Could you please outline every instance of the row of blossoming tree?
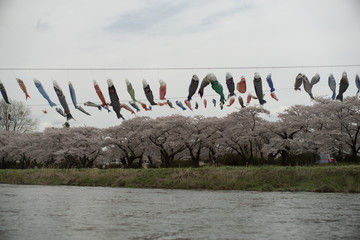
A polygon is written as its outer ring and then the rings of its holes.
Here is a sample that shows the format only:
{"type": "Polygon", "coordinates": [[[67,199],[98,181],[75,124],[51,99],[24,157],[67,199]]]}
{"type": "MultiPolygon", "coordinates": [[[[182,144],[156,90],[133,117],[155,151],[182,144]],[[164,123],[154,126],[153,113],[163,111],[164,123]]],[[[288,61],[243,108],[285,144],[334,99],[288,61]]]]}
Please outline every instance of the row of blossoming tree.
{"type": "Polygon", "coordinates": [[[348,155],[352,161],[357,162],[360,148],[359,136],[360,132],[360,100],[356,97],[346,99],[342,102],[318,98],[312,106],[296,105],[285,110],[278,116],[277,121],[265,120],[269,112],[261,107],[246,107],[223,118],[198,116],[190,117],[175,115],[153,119],[145,117],[137,117],[133,119],[124,121],[118,126],[102,129],[88,127],[72,128],[49,128],[42,132],[25,133],[1,132],[0,139],[0,151],[1,169],[11,166],[15,163],[20,163],[23,168],[36,166],[40,167],[93,167],[96,163],[118,159],[126,166],[132,167],[135,162],[140,163],[147,162],[153,166],[157,160],[165,167],[171,166],[172,161],[186,157],[191,160],[193,166],[198,167],[201,160],[205,159],[216,164],[218,158],[228,153],[238,154],[238,158],[250,165],[256,159],[260,159],[264,163],[276,158],[284,165],[289,164],[289,156],[293,154],[310,153],[317,155],[321,153],[336,153],[340,152],[348,155]]]}

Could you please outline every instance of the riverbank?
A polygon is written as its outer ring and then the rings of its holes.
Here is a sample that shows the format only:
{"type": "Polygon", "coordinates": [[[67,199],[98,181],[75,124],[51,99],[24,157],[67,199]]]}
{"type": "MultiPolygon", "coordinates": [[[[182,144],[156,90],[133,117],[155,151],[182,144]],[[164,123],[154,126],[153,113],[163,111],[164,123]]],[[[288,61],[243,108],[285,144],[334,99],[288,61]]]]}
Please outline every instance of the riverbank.
{"type": "Polygon", "coordinates": [[[360,165],[338,166],[330,166],[292,167],[269,166],[257,167],[213,167],[191,168],[170,168],[148,169],[27,169],[23,170],[7,169],[0,170],[0,183],[5,184],[53,185],[96,186],[143,188],[188,189],[227,190],[279,191],[343,192],[360,193],[360,165]]]}

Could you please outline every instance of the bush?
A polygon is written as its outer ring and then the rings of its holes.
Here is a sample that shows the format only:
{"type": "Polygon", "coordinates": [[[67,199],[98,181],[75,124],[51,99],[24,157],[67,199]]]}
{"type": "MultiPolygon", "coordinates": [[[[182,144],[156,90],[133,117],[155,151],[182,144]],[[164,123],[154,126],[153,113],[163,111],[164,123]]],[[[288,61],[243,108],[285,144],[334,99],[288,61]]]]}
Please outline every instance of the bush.
{"type": "MultiPolygon", "coordinates": [[[[357,156],[355,160],[352,155],[346,154],[345,154],[343,159],[342,162],[347,163],[358,163],[360,160],[360,156],[357,156]]],[[[336,160],[339,158],[335,158],[336,160]]],[[[340,157],[339,159],[341,159],[340,157]]]]}
{"type": "Polygon", "coordinates": [[[294,154],[289,154],[288,159],[287,157],[286,165],[297,166],[304,166],[317,164],[317,163],[320,158],[320,157],[318,154],[310,152],[304,152],[306,153],[294,154]]]}
{"type": "Polygon", "coordinates": [[[274,158],[276,157],[268,156],[267,160],[265,160],[264,165],[266,164],[267,165],[281,165],[282,158],[280,157],[274,158]]]}
{"type": "Polygon", "coordinates": [[[261,166],[267,164],[267,161],[264,159],[263,161],[262,159],[257,157],[253,157],[253,158],[250,163],[250,165],[254,165],[261,166]]]}
{"type": "Polygon", "coordinates": [[[73,156],[71,155],[66,155],[64,159],[60,162],[57,165],[58,168],[65,168],[67,169],[72,168],[82,168],[82,165],[80,161],[73,156]]]}
{"type": "MultiPolygon", "coordinates": [[[[192,167],[193,165],[193,163],[191,159],[187,160],[174,160],[170,162],[170,167],[192,167]]],[[[162,164],[161,167],[164,167],[162,164]]]]}
{"type": "Polygon", "coordinates": [[[244,166],[246,165],[246,161],[243,160],[238,154],[234,153],[227,153],[222,156],[219,156],[217,159],[217,163],[221,165],[228,166],[244,166]]]}
{"type": "Polygon", "coordinates": [[[336,161],[336,162],[341,163],[349,164],[352,163],[356,163],[360,161],[360,156],[356,156],[358,157],[354,160],[352,156],[353,155],[346,154],[344,153],[342,154],[338,152],[336,153],[334,153],[333,156],[336,161]]]}
{"type": "MultiPolygon", "coordinates": [[[[252,165],[259,165],[270,164],[274,164],[274,162],[278,163],[279,162],[278,158],[277,160],[271,159],[271,161],[263,160],[261,158],[255,157],[252,158],[249,163],[244,159],[236,153],[227,153],[222,156],[219,156],[217,160],[217,162],[219,165],[230,166],[246,166],[247,164],[252,165]]],[[[245,157],[248,159],[249,159],[250,156],[249,155],[245,157]]]]}

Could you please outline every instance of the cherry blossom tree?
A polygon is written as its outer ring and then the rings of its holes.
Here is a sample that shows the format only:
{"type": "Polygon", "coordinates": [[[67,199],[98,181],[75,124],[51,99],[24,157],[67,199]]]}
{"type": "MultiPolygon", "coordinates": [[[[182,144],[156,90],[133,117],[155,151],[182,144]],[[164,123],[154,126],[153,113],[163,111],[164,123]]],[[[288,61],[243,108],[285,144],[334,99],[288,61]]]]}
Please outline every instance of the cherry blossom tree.
{"type": "Polygon", "coordinates": [[[211,128],[215,129],[216,131],[210,138],[209,137],[205,143],[205,146],[208,151],[208,157],[212,162],[212,163],[216,164],[218,163],[217,158],[220,156],[225,154],[228,150],[223,142],[222,133],[229,127],[224,118],[210,117],[208,117],[207,120],[211,126],[211,128]]]}
{"type": "Polygon", "coordinates": [[[143,133],[146,128],[147,124],[146,123],[151,120],[146,117],[138,117],[133,119],[125,121],[120,125],[106,129],[106,137],[105,144],[108,149],[109,153],[113,154],[117,154],[124,165],[128,167],[132,167],[134,161],[138,159],[140,164],[142,163],[142,159],[147,149],[148,149],[149,141],[148,139],[143,133]]]}
{"type": "Polygon", "coordinates": [[[63,151],[66,156],[71,156],[79,160],[84,168],[90,168],[94,166],[94,163],[102,151],[102,146],[101,144],[104,139],[103,131],[99,129],[91,127],[79,127],[77,128],[71,128],[67,140],[63,146],[63,151]]]}
{"type": "Polygon", "coordinates": [[[15,132],[5,131],[6,132],[1,132],[0,137],[0,167],[1,169],[8,168],[12,165],[11,164],[15,162],[16,160],[12,158],[12,147],[16,145],[17,143],[15,139],[16,139],[19,134],[15,132]]]}
{"type": "Polygon", "coordinates": [[[269,111],[261,107],[246,107],[237,112],[234,112],[229,115],[223,120],[227,127],[223,130],[222,139],[224,144],[233,151],[237,153],[247,164],[251,164],[251,162],[254,157],[255,152],[258,150],[261,157],[262,157],[262,151],[263,141],[267,139],[266,130],[264,130],[264,125],[267,124],[267,121],[260,117],[261,114],[269,114],[269,111]]]}
{"type": "Polygon", "coordinates": [[[278,121],[274,122],[269,122],[266,127],[271,134],[273,135],[271,139],[266,145],[265,150],[269,153],[270,157],[275,157],[279,154],[281,154],[282,160],[282,165],[286,165],[288,156],[291,152],[295,153],[299,153],[303,151],[305,146],[304,141],[309,138],[309,140],[311,135],[305,136],[300,134],[302,133],[309,132],[310,123],[312,120],[312,116],[310,113],[312,108],[311,106],[295,105],[290,107],[283,112],[278,115],[278,121]]]}
{"type": "Polygon", "coordinates": [[[102,153],[102,143],[104,134],[102,134],[100,129],[85,127],[81,128],[73,128],[69,129],[61,128],[47,128],[44,132],[24,133],[3,132],[0,136],[0,149],[1,167],[3,168],[17,161],[20,162],[20,166],[23,168],[34,167],[34,166],[41,167],[54,167],[54,164],[60,165],[60,163],[69,162],[65,167],[74,167],[77,161],[81,167],[93,167],[93,165],[98,156],[102,153]]]}
{"type": "Polygon", "coordinates": [[[44,141],[44,137],[43,133],[39,132],[35,132],[31,133],[24,133],[16,135],[13,139],[13,145],[9,146],[9,150],[11,155],[11,158],[19,162],[21,168],[40,167],[44,165],[46,155],[44,150],[46,149],[45,146],[46,142],[44,141]]]}
{"type": "MultiPolygon", "coordinates": [[[[99,129],[88,127],[80,127],[76,128],[46,128],[42,134],[41,132],[39,137],[34,137],[33,140],[27,140],[27,148],[22,147],[24,154],[28,154],[32,158],[48,166],[55,164],[68,168],[76,167],[78,165],[85,168],[93,167],[94,163],[99,155],[102,153],[102,144],[104,133],[99,129]]],[[[36,135],[28,135],[32,137],[36,135]]]]}
{"type": "Polygon", "coordinates": [[[185,118],[179,115],[171,115],[173,116],[160,117],[155,120],[147,121],[146,124],[146,128],[143,133],[150,141],[160,152],[162,164],[166,167],[169,167],[172,160],[174,160],[175,156],[185,150],[185,144],[179,140],[178,133],[182,131],[185,122],[185,118]]]}
{"type": "Polygon", "coordinates": [[[216,138],[219,137],[218,128],[217,129],[218,118],[212,117],[214,118],[206,118],[202,116],[197,116],[193,117],[181,117],[183,121],[182,127],[174,129],[174,134],[176,134],[179,141],[183,143],[188,151],[192,160],[194,167],[199,167],[200,158],[202,150],[207,146],[211,145],[216,138]]]}
{"type": "Polygon", "coordinates": [[[319,128],[314,134],[318,140],[319,145],[321,148],[331,152],[339,151],[340,152],[344,151],[344,150],[350,154],[353,161],[358,162],[357,156],[360,150],[360,99],[356,97],[346,97],[343,102],[318,99],[318,103],[313,106],[317,111],[319,128]]]}

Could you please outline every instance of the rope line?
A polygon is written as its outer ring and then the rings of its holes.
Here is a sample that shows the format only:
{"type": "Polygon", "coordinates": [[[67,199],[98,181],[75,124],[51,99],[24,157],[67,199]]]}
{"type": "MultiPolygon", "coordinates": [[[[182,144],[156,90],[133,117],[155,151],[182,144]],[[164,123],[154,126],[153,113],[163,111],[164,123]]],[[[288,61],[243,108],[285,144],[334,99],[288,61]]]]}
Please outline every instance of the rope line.
{"type": "Polygon", "coordinates": [[[309,68],[326,68],[349,67],[360,67],[360,64],[336,64],[332,65],[300,65],[278,66],[249,66],[227,67],[135,67],[131,68],[123,67],[94,68],[85,68],[87,67],[79,68],[57,68],[53,67],[49,68],[45,67],[0,67],[0,71],[20,71],[24,70],[35,71],[131,71],[154,70],[203,70],[225,70],[248,69],[286,69],[309,68]]]}
{"type": "MultiPolygon", "coordinates": [[[[176,97],[166,97],[166,100],[160,100],[159,98],[155,98],[153,99],[157,102],[163,102],[167,100],[185,99],[188,97],[186,96],[178,96],[176,97]]],[[[201,98],[196,100],[193,101],[195,102],[198,100],[198,101],[202,101],[202,99],[204,99],[208,97],[213,97],[211,98],[219,97],[219,94],[203,94],[205,95],[201,98]]],[[[249,93],[251,94],[255,94],[255,91],[245,91],[247,92],[243,94],[239,93],[235,96],[236,100],[238,96],[242,96],[245,101],[246,99],[246,98],[249,93]]],[[[44,104],[30,104],[27,106],[33,106],[37,107],[44,106],[49,106],[49,104],[42,103],[44,104]]],[[[125,99],[120,99],[121,104],[122,103],[125,103],[133,100],[131,98],[129,99],[123,98],[125,99]]],[[[291,90],[294,88],[279,88],[281,89],[276,89],[276,92],[281,91],[287,90],[291,90]]],[[[100,105],[102,104],[101,102],[97,100],[98,101],[90,101],[96,104],[100,105]]],[[[137,99],[138,101],[142,102],[146,102],[149,100],[145,99],[137,99]]],[[[83,104],[86,102],[78,102],[78,104],[83,104]]],[[[227,96],[227,93],[224,93],[225,97],[227,96]]],[[[268,92],[264,92],[264,94],[268,94],[268,92]]],[[[195,96],[193,97],[199,97],[197,96],[193,95],[195,96]]],[[[71,102],[67,103],[70,104],[70,103],[71,102]]]]}

